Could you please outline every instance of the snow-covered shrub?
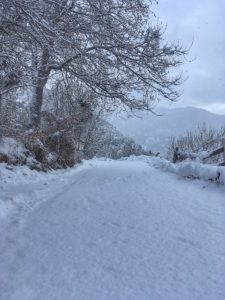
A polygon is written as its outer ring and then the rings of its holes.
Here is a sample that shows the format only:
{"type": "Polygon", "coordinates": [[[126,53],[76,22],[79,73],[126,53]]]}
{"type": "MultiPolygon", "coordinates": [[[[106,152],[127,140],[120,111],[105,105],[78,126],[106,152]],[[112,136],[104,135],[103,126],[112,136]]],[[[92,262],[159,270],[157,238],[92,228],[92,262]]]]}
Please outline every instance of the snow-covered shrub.
{"type": "Polygon", "coordinates": [[[4,162],[10,165],[27,165],[31,168],[41,169],[40,168],[40,166],[37,160],[33,157],[31,152],[19,141],[18,141],[13,138],[9,138],[5,137],[0,139],[0,163],[4,162]]]}
{"type": "MultiPolygon", "coordinates": [[[[222,139],[225,135],[225,126],[218,130],[213,128],[209,128],[204,124],[198,127],[194,132],[189,131],[183,135],[178,137],[171,137],[167,149],[167,159],[172,160],[174,152],[177,146],[179,148],[179,152],[185,157],[185,156],[196,160],[203,161],[206,156],[212,151],[220,147],[222,139]]],[[[223,158],[223,154],[214,156],[207,160],[207,163],[219,163],[223,158]]]]}
{"type": "Polygon", "coordinates": [[[158,169],[176,174],[180,176],[198,179],[214,181],[221,184],[225,184],[225,167],[221,167],[210,165],[208,165],[192,161],[186,161],[175,164],[165,159],[159,158],[152,158],[148,159],[148,161],[151,165],[158,169]]]}
{"type": "Polygon", "coordinates": [[[23,164],[29,154],[29,153],[21,143],[12,138],[7,138],[5,137],[0,139],[0,162],[4,162],[13,163],[23,164]]]}
{"type": "Polygon", "coordinates": [[[72,166],[76,163],[75,154],[74,141],[73,132],[73,128],[69,119],[63,118],[58,118],[52,113],[45,111],[42,114],[41,128],[45,135],[46,135],[45,144],[51,154],[51,165],[54,164],[54,168],[72,166]]]}
{"type": "Polygon", "coordinates": [[[31,152],[35,159],[43,165],[43,167],[47,167],[48,165],[48,156],[49,152],[46,146],[46,143],[47,137],[43,132],[41,129],[37,128],[35,129],[31,129],[25,132],[25,133],[22,139],[26,148],[31,152]]]}
{"type": "Polygon", "coordinates": [[[75,149],[73,144],[73,140],[70,139],[65,131],[61,130],[56,132],[49,136],[48,135],[47,143],[47,147],[48,145],[50,151],[55,154],[56,161],[55,159],[56,168],[57,167],[62,167],[73,166],[76,162],[75,149]]]}
{"type": "Polygon", "coordinates": [[[41,163],[44,169],[53,168],[60,168],[65,167],[72,166],[76,163],[74,152],[74,148],[71,141],[68,137],[66,132],[62,131],[58,131],[52,134],[48,135],[46,131],[44,132],[40,129],[34,129],[26,132],[24,136],[24,142],[26,147],[33,155],[37,161],[41,163]]]}

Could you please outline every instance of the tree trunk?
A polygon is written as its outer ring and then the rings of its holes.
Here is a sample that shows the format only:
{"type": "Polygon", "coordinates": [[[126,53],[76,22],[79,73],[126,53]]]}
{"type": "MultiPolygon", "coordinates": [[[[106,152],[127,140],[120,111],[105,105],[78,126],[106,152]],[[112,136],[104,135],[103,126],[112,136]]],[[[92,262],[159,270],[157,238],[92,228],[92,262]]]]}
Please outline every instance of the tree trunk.
{"type": "Polygon", "coordinates": [[[0,139],[2,136],[2,96],[0,92],[0,139]]]}
{"type": "Polygon", "coordinates": [[[29,127],[31,128],[40,126],[41,116],[41,111],[43,102],[44,88],[48,80],[48,79],[50,72],[47,68],[48,63],[49,59],[49,50],[45,48],[42,52],[39,64],[38,63],[38,58],[37,52],[33,53],[32,64],[34,69],[38,68],[38,70],[34,71],[33,79],[34,87],[33,86],[32,102],[30,108],[30,122],[29,127]]]}
{"type": "Polygon", "coordinates": [[[32,101],[30,108],[30,128],[37,127],[41,126],[40,125],[41,117],[41,110],[43,101],[44,85],[43,83],[37,83],[37,85],[33,88],[32,101]]]}

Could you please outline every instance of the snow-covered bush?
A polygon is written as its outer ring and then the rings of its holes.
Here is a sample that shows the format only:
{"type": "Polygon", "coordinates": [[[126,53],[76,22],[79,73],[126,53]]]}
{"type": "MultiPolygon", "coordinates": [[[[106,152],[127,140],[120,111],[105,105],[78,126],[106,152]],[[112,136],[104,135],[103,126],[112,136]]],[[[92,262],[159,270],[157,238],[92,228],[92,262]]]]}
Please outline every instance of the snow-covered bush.
{"type": "Polygon", "coordinates": [[[26,131],[23,137],[23,141],[26,148],[30,151],[37,161],[41,163],[43,166],[47,166],[48,162],[48,150],[45,145],[46,144],[47,136],[41,130],[37,128],[38,129],[33,129],[26,131]]]}
{"type": "Polygon", "coordinates": [[[0,162],[8,162],[14,164],[18,163],[19,164],[23,164],[29,154],[29,152],[24,146],[24,145],[12,138],[7,138],[5,137],[0,139],[0,162]]]}
{"type": "Polygon", "coordinates": [[[46,136],[45,144],[51,154],[52,159],[50,164],[54,164],[55,168],[59,167],[63,167],[72,166],[77,162],[77,158],[76,154],[75,143],[76,137],[74,133],[73,119],[69,118],[70,117],[64,118],[58,118],[53,114],[46,111],[42,113],[42,120],[41,124],[42,126],[42,130],[46,136]]]}
{"type": "MultiPolygon", "coordinates": [[[[213,128],[209,128],[204,124],[198,127],[194,132],[188,131],[183,135],[178,137],[171,137],[169,143],[167,147],[167,159],[172,160],[174,152],[177,146],[179,148],[179,152],[185,157],[189,157],[196,160],[196,159],[201,161],[205,159],[210,152],[216,149],[221,146],[222,137],[225,137],[225,126],[218,130],[213,128]]],[[[207,160],[207,163],[218,163],[223,159],[222,154],[220,155],[214,156],[207,160]]]]}
{"type": "Polygon", "coordinates": [[[180,176],[198,179],[214,181],[221,184],[225,184],[225,167],[221,167],[210,165],[200,163],[192,161],[186,161],[175,164],[165,159],[154,157],[156,158],[152,158],[148,159],[148,162],[156,168],[165,171],[171,172],[180,176]]]}
{"type": "Polygon", "coordinates": [[[38,162],[34,157],[30,151],[19,141],[18,141],[13,138],[10,138],[4,137],[0,139],[0,163],[6,163],[10,165],[26,165],[33,169],[37,169],[40,170],[41,168],[40,164],[38,162]]]}
{"type": "Polygon", "coordinates": [[[54,168],[52,169],[60,168],[64,168],[69,166],[73,166],[78,160],[75,154],[75,149],[71,132],[69,128],[70,124],[63,120],[63,122],[57,122],[54,133],[52,125],[48,127],[46,126],[44,130],[38,128],[29,130],[24,134],[23,140],[26,147],[33,155],[37,161],[41,163],[44,169],[54,168]]]}

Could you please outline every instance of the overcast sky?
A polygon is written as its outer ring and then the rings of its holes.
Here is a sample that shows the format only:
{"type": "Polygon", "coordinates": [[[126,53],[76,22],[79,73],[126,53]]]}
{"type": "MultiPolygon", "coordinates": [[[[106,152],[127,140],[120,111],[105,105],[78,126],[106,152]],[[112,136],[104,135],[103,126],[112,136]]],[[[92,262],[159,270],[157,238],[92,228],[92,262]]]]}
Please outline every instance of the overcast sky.
{"type": "Polygon", "coordinates": [[[191,0],[187,1],[181,0],[159,0],[159,4],[153,9],[163,23],[167,25],[166,36],[168,40],[179,40],[182,45],[187,48],[193,43],[191,50],[188,56],[190,60],[195,59],[193,62],[187,63],[182,67],[184,71],[187,71],[189,78],[182,87],[184,92],[178,103],[173,104],[173,107],[184,106],[194,106],[201,107],[216,113],[221,113],[225,114],[225,0],[191,0]]]}

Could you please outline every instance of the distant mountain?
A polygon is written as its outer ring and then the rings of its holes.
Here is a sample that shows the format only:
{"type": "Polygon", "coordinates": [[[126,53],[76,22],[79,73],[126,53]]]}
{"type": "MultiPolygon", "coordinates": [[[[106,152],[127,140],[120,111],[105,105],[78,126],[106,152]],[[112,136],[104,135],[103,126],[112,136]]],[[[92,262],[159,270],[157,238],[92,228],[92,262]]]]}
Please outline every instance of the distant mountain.
{"type": "Polygon", "coordinates": [[[132,138],[146,149],[150,149],[154,152],[158,152],[165,153],[166,147],[170,136],[178,136],[190,130],[195,130],[198,126],[204,123],[209,127],[219,128],[225,125],[225,115],[217,115],[201,109],[192,107],[185,107],[187,108],[166,109],[160,110],[160,116],[153,115],[152,113],[146,112],[139,113],[139,117],[132,117],[128,118],[114,117],[110,118],[110,123],[114,125],[123,134],[132,138]]]}

